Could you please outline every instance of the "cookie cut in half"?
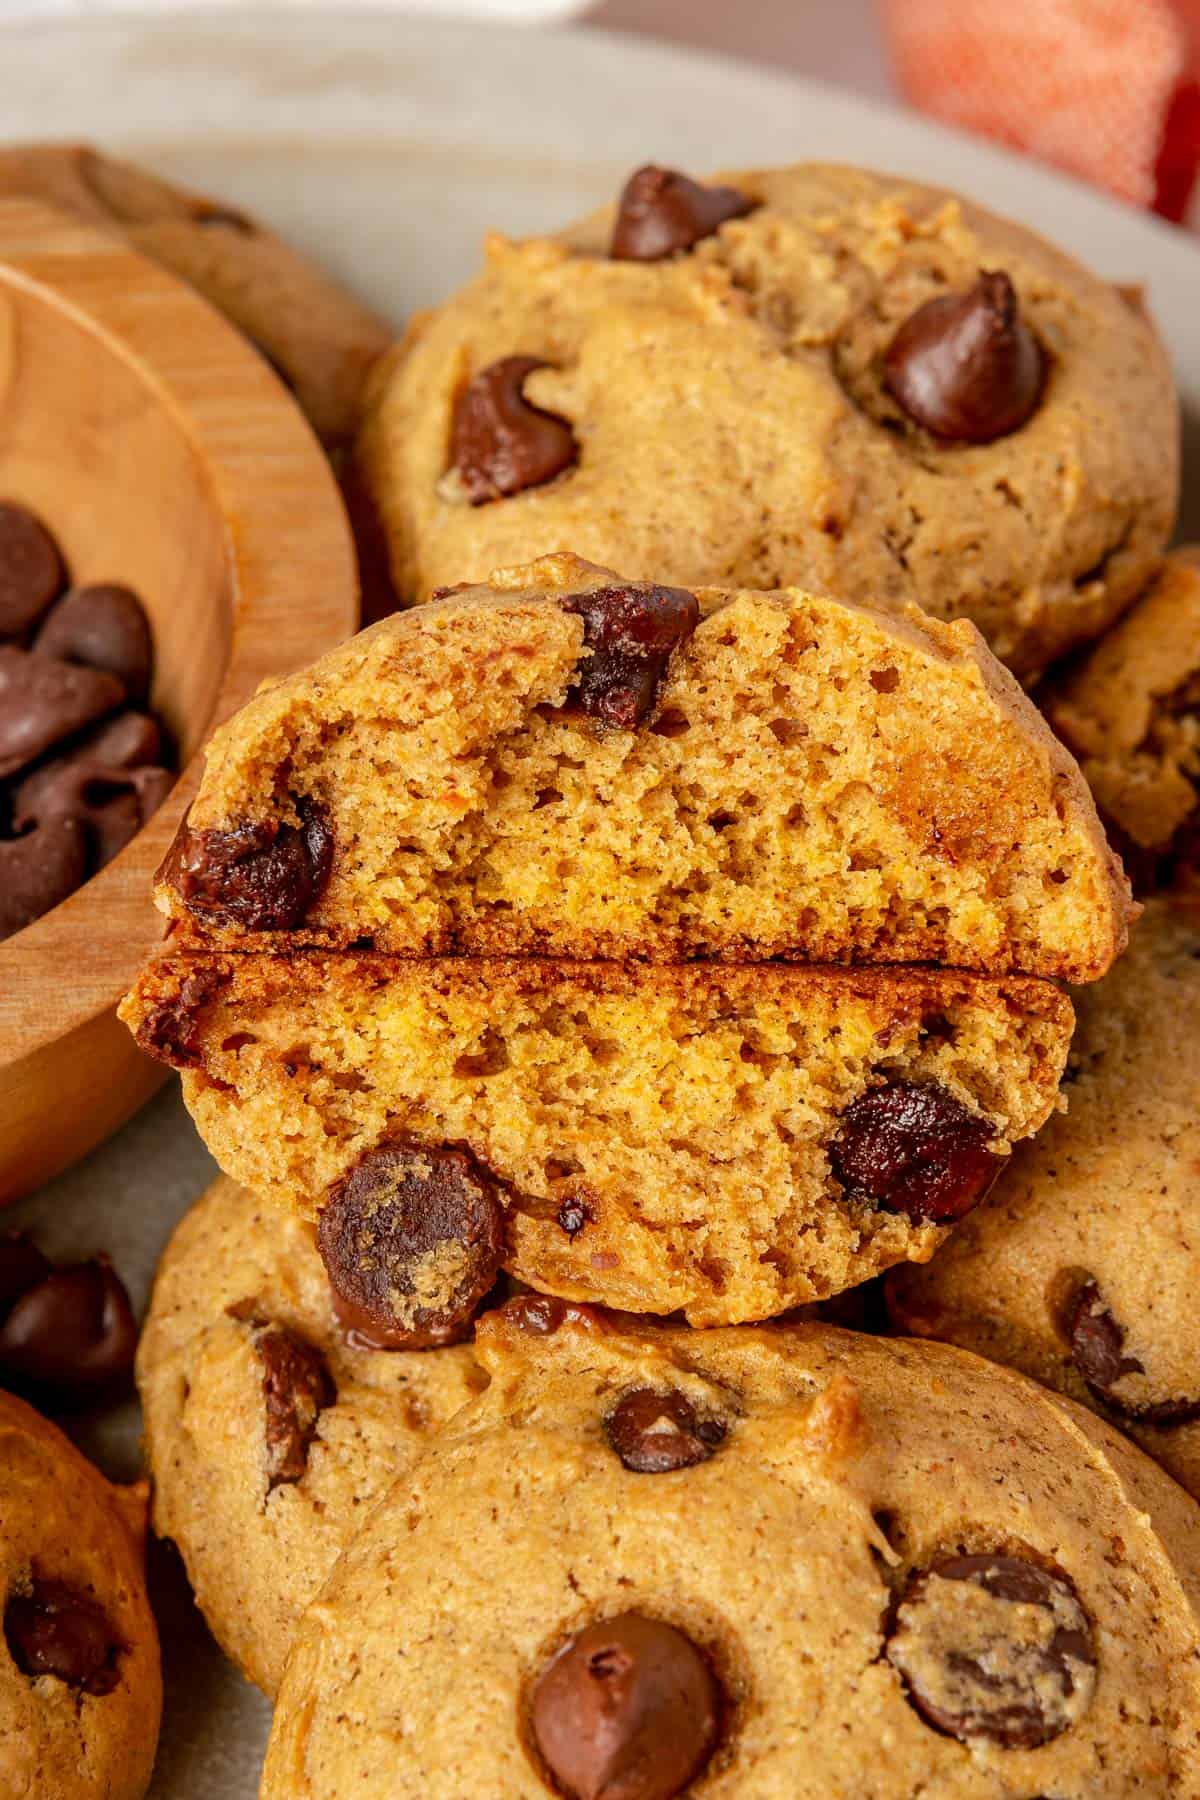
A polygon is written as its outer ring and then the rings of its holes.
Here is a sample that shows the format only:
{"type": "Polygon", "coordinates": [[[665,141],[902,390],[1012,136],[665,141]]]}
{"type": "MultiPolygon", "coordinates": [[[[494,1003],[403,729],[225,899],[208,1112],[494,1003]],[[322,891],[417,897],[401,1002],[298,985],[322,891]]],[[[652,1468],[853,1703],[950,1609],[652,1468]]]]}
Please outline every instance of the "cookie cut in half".
{"type": "Polygon", "coordinates": [[[1179,411],[1167,357],[1145,308],[1035,234],[946,191],[863,170],[813,164],[717,176],[715,185],[664,169],[639,170],[615,204],[559,233],[518,242],[490,235],[481,273],[438,308],[421,315],[371,375],[357,454],[404,602],[562,545],[635,577],[692,587],[809,588],[896,610],[914,602],[939,619],[970,618],[1006,664],[1027,679],[1104,631],[1151,579],[1174,525],[1179,479],[1179,411]]]}
{"type": "Polygon", "coordinates": [[[0,1391],[0,1794],[21,1800],[143,1800],[155,1762],[162,1697],[159,1640],[145,1585],[144,1554],[147,1497],[145,1484],[116,1488],[49,1422],[16,1398],[0,1391]]]}
{"type": "Polygon", "coordinates": [[[374,1512],[301,1624],[276,1708],[262,1800],[414,1800],[450,1795],[733,1800],[911,1799],[911,1795],[1169,1797],[1193,1794],[1200,1746],[1200,1514],[1192,1500],[1103,1421],[1014,1374],[949,1347],[867,1338],[816,1325],[699,1333],[633,1328],[564,1304],[516,1300],[482,1323],[477,1346],[493,1381],[374,1512]]]}
{"type": "Polygon", "coordinates": [[[1200,896],[1186,892],[1150,898],[1124,958],[1102,983],[1078,996],[1079,1022],[1065,1087],[1070,1109],[1016,1153],[989,1196],[927,1270],[894,1271],[887,1283],[888,1305],[898,1329],[952,1341],[1021,1369],[1109,1417],[1200,1498],[1200,1321],[1195,1300],[1200,1281],[1200,1117],[1200,896]]]}
{"type": "Polygon", "coordinates": [[[138,1373],[148,1464],[154,1483],[153,1523],[158,1535],[172,1539],[182,1554],[196,1599],[218,1641],[251,1680],[273,1695],[299,1618],[376,1499],[397,1481],[437,1428],[487,1382],[467,1345],[421,1354],[380,1353],[341,1329],[310,1224],[261,1204],[230,1180],[220,1179],[181,1221],[163,1257],[139,1350],[138,1373]]]}
{"type": "Polygon", "coordinates": [[[1026,977],[993,978],[930,968],[853,970],[792,965],[635,965],[457,958],[425,962],[370,953],[277,955],[168,954],[147,968],[122,1011],[144,1049],[182,1068],[186,1103],[219,1163],[250,1190],[318,1222],[318,1242],[347,1315],[375,1340],[423,1347],[460,1336],[502,1266],[541,1290],[712,1324],[766,1317],[844,1289],[901,1260],[929,1258],[953,1222],[982,1198],[1012,1144],[1038,1129],[1054,1107],[1072,1029],[1071,1003],[1053,984],[1026,977]]]}
{"type": "Polygon", "coordinates": [[[797,591],[699,594],[633,583],[562,553],[380,623],[306,670],[263,691],[213,737],[200,794],[160,875],[158,904],[193,935],[231,947],[362,946],[398,953],[935,963],[1086,981],[1101,975],[1125,942],[1129,893],[1073,761],[969,625],[891,616],[797,591]]]}
{"type": "Polygon", "coordinates": [[[1074,753],[1138,887],[1150,890],[1182,869],[1195,869],[1200,862],[1200,546],[1174,551],[1145,595],[1068,674],[1039,695],[1039,701],[1058,734],[1074,753]]]}

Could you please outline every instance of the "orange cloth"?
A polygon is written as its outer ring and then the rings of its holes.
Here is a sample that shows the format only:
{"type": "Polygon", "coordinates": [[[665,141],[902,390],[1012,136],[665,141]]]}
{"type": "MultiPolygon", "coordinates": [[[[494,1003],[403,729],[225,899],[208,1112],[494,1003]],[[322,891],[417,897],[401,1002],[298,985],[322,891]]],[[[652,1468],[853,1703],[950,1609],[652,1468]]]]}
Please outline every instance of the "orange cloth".
{"type": "Polygon", "coordinates": [[[996,138],[1102,185],[1127,200],[1180,220],[1186,213],[1200,167],[1200,0],[881,0],[897,77],[903,91],[917,106],[953,124],[996,138]]]}

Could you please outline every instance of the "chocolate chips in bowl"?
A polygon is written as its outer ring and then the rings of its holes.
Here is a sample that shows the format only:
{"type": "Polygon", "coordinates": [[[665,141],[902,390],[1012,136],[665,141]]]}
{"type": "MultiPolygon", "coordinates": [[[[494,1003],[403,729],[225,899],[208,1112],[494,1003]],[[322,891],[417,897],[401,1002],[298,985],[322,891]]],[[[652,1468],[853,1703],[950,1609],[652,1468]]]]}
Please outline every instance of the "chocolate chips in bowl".
{"type": "Polygon", "coordinates": [[[152,633],[143,604],[130,589],[110,583],[71,587],[61,550],[42,522],[18,504],[0,500],[0,940],[13,935],[59,903],[115,857],[146,823],[173,785],[172,758],[163,726],[147,708],[153,665],[152,633]]]}

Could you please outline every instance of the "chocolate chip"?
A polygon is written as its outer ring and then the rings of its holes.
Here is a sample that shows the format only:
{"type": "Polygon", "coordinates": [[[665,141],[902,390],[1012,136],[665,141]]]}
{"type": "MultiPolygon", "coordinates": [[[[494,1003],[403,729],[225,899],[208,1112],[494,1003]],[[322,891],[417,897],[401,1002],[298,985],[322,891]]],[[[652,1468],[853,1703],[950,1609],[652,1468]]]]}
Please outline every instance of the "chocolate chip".
{"type": "Polygon", "coordinates": [[[150,1008],[139,1021],[135,1030],[138,1046],[149,1055],[178,1069],[204,1066],[203,1042],[204,1010],[208,1001],[228,983],[229,976],[222,968],[200,968],[184,978],[176,994],[150,1008]]]}
{"type": "Polygon", "coordinates": [[[1181,1398],[1165,1402],[1138,1401],[1115,1393],[1116,1384],[1126,1377],[1145,1374],[1145,1366],[1138,1358],[1124,1354],[1126,1330],[1112,1315],[1094,1278],[1078,1285],[1065,1310],[1062,1324],[1071,1347],[1072,1360],[1095,1397],[1124,1416],[1148,1424],[1173,1425],[1200,1418],[1200,1401],[1181,1398]]]}
{"type": "Polygon", "coordinates": [[[317,1429],[321,1412],[336,1400],[336,1389],[321,1351],[280,1324],[260,1324],[253,1330],[253,1340],[262,1368],[269,1491],[282,1484],[298,1483],[307,1469],[309,1447],[317,1429]]]}
{"type": "Polygon", "coordinates": [[[611,728],[632,729],[649,718],[655,708],[672,653],[692,636],[700,620],[699,606],[694,594],[675,588],[631,585],[599,589],[566,597],[560,602],[564,610],[580,616],[584,624],[584,643],[592,654],[584,659],[570,695],[585,713],[611,728]]]}
{"type": "Polygon", "coordinates": [[[152,636],[148,618],[138,597],[128,588],[114,584],[98,584],[73,590],[54,607],[39,629],[33,647],[36,653],[107,672],[122,681],[129,704],[142,705],[148,697],[153,660],[152,636]]]}
{"type": "Polygon", "coordinates": [[[0,502],[0,638],[21,637],[31,628],[63,587],[66,576],[57,546],[41,523],[24,508],[14,504],[0,502]]]}
{"type": "Polygon", "coordinates": [[[9,1310],[16,1299],[47,1276],[52,1270],[52,1265],[27,1234],[19,1231],[0,1236],[0,1319],[9,1310]]]}
{"type": "Polygon", "coordinates": [[[725,186],[703,186],[682,173],[650,165],[638,169],[627,181],[620,198],[610,246],[610,256],[617,260],[658,261],[691,249],[697,242],[715,233],[723,222],[749,214],[756,204],[736,189],[725,186]]]}
{"type": "Polygon", "coordinates": [[[0,841],[0,941],[19,932],[69,896],[85,878],[87,871],[87,843],[83,825],[77,818],[49,819],[44,825],[17,838],[0,841]]]}
{"type": "Polygon", "coordinates": [[[90,1398],[94,1393],[126,1382],[131,1374],[138,1334],[126,1289],[106,1258],[101,1256],[89,1261],[56,1269],[22,1292],[0,1322],[0,1373],[8,1384],[69,1398],[90,1398]]]}
{"type": "Polygon", "coordinates": [[[101,1606],[93,1598],[66,1582],[34,1576],[28,1592],[10,1595],[4,1612],[4,1635],[11,1658],[21,1672],[32,1680],[51,1675],[89,1697],[102,1697],[112,1692],[120,1681],[119,1660],[124,1648],[101,1606]]]}
{"type": "Polygon", "coordinates": [[[920,1715],[937,1730],[965,1742],[984,1738],[1007,1748],[1036,1748],[1076,1724],[1086,1711],[1094,1693],[1097,1655],[1091,1623],[1070,1578],[1016,1554],[951,1555],[911,1574],[890,1619],[886,1656],[903,1678],[908,1699],[920,1715]]]}
{"type": "Polygon", "coordinates": [[[535,371],[549,365],[535,356],[515,355],[500,360],[483,369],[464,390],[455,407],[451,439],[451,459],[472,504],[477,506],[545,485],[578,461],[578,446],[568,420],[530,405],[523,395],[524,382],[535,371]]]}
{"type": "Polygon", "coordinates": [[[982,1199],[1001,1168],[1002,1159],[988,1148],[994,1129],[940,1086],[897,1081],[865,1092],[844,1111],[838,1134],[828,1147],[832,1173],[851,1197],[868,1199],[886,1211],[904,1213],[915,1223],[960,1219],[982,1199]]]}
{"type": "Polygon", "coordinates": [[[574,1800],[670,1800],[683,1792],[709,1761],[719,1738],[722,1692],[705,1656],[683,1632],[661,1621],[630,1611],[581,1630],[557,1655],[540,1676],[532,1694],[530,1720],[537,1749],[560,1789],[574,1800]]]}
{"type": "Polygon", "coordinates": [[[602,1326],[601,1315],[588,1304],[566,1301],[558,1297],[536,1294],[521,1294],[510,1299],[497,1309],[497,1316],[519,1331],[534,1336],[551,1335],[567,1322],[594,1331],[602,1326]]]}
{"type": "Polygon", "coordinates": [[[326,812],[316,803],[304,797],[295,804],[302,823],[298,827],[270,821],[243,824],[228,830],[192,830],[185,818],[156,878],[173,887],[192,916],[209,927],[240,927],[249,931],[291,930],[300,925],[324,890],[333,860],[333,836],[326,812]]]}
{"type": "Polygon", "coordinates": [[[724,1422],[716,1419],[701,1420],[691,1402],[680,1391],[661,1392],[647,1387],[627,1391],[605,1422],[610,1444],[626,1468],[636,1473],[655,1474],[692,1467],[709,1459],[728,1431],[724,1422]]]}
{"type": "Polygon", "coordinates": [[[15,788],[12,805],[14,828],[19,832],[51,819],[78,819],[85,828],[93,870],[106,866],[150,817],[174,784],[175,775],[164,767],[146,766],[162,753],[161,734],[153,718],[132,712],[117,716],[86,741],[35,770],[15,788]]]}
{"type": "Polygon", "coordinates": [[[14,773],[58,743],[116,710],[123,701],[123,688],[113,675],[27,652],[10,645],[0,647],[0,779],[14,773]]]}
{"type": "Polygon", "coordinates": [[[332,1191],[318,1222],[318,1245],[330,1280],[337,1315],[353,1340],[373,1349],[426,1348],[459,1341],[468,1334],[475,1312],[494,1283],[504,1257],[504,1209],[496,1181],[467,1150],[430,1147],[409,1139],[395,1139],[369,1152],[332,1191]]]}
{"type": "Polygon", "coordinates": [[[590,1215],[586,1204],[577,1197],[572,1196],[563,1200],[558,1209],[556,1216],[558,1225],[569,1238],[574,1239],[584,1228],[589,1221],[590,1215]]]}
{"type": "Polygon", "coordinates": [[[917,309],[898,330],[885,355],[885,386],[912,420],[941,439],[983,444],[1016,431],[1028,421],[1039,404],[1046,377],[1046,358],[1035,335],[1022,318],[1017,295],[1006,272],[983,272],[968,291],[938,296],[917,309]]]}

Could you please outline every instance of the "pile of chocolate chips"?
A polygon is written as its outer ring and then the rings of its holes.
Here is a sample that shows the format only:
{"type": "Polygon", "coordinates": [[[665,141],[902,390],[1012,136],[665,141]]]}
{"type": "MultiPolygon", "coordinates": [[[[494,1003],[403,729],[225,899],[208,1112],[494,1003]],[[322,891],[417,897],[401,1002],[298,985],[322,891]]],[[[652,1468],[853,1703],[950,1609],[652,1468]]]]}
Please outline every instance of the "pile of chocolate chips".
{"type": "Polygon", "coordinates": [[[0,501],[0,940],[9,937],[51,909],[115,857],[159,806],[175,781],[161,724],[147,709],[153,663],[152,633],[142,603],[129,589],[111,584],[70,589],[61,551],[42,523],[23,507],[0,501]]]}

